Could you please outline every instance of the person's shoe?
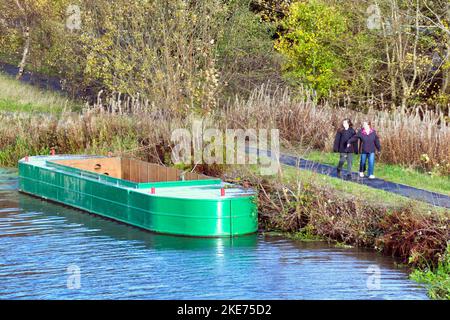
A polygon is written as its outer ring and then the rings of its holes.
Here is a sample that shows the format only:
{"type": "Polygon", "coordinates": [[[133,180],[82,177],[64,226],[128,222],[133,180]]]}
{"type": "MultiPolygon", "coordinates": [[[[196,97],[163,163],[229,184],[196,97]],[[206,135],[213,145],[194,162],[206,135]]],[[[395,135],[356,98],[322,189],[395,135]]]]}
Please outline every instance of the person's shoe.
{"type": "Polygon", "coordinates": [[[371,179],[375,179],[375,176],[374,175],[370,175],[369,178],[369,179],[373,180],[371,179]]]}
{"type": "Polygon", "coordinates": [[[361,178],[364,178],[364,172],[360,172],[359,175],[361,178]]]}
{"type": "Polygon", "coordinates": [[[350,180],[352,179],[352,176],[349,172],[346,177],[349,181],[350,180]]]}

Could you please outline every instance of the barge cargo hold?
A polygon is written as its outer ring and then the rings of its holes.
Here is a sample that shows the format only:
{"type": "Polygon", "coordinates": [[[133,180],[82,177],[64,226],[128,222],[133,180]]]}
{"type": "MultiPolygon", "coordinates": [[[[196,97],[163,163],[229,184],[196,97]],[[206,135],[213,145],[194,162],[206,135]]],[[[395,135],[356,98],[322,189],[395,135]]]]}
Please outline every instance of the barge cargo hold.
{"type": "Polygon", "coordinates": [[[183,173],[180,169],[166,167],[129,158],[71,155],[28,156],[19,161],[19,191],[57,202],[151,231],[177,235],[208,237],[225,237],[242,235],[257,232],[257,214],[256,195],[254,191],[225,183],[221,180],[191,172],[183,173]]]}

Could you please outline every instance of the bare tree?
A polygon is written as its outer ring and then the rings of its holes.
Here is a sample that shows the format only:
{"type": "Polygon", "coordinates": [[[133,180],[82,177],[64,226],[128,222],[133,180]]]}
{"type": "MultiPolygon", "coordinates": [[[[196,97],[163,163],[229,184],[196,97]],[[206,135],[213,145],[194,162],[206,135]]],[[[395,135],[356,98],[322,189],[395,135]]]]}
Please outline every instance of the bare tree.
{"type": "MultiPolygon", "coordinates": [[[[427,9],[433,18],[429,18],[426,14],[424,16],[432,26],[440,30],[443,35],[444,53],[441,65],[440,67],[446,66],[450,65],[450,30],[449,26],[450,20],[450,2],[443,0],[447,3],[443,7],[444,11],[440,14],[433,8],[428,3],[428,1],[424,1],[427,9]]],[[[443,73],[441,91],[443,93],[449,93],[450,85],[450,73],[448,70],[443,73]]]]}
{"type": "Polygon", "coordinates": [[[0,2],[0,25],[4,27],[5,31],[1,36],[6,36],[9,31],[18,30],[22,36],[22,51],[18,68],[19,68],[16,78],[21,78],[23,74],[31,53],[32,46],[33,32],[41,27],[48,20],[52,20],[48,18],[55,13],[55,7],[51,0],[43,0],[39,1],[29,0],[4,0],[0,2]]]}
{"type": "MultiPolygon", "coordinates": [[[[423,0],[390,0],[386,1],[377,1],[376,4],[384,9],[385,14],[382,19],[381,27],[382,41],[384,49],[384,63],[387,67],[392,105],[400,104],[402,109],[407,108],[411,99],[425,91],[435,79],[436,75],[442,72],[444,66],[449,60],[449,31],[444,17],[439,15],[423,0]],[[444,59],[434,69],[429,66],[434,64],[432,56],[433,47],[421,48],[420,43],[426,34],[435,34],[438,27],[446,37],[446,51],[444,59]]],[[[449,75],[447,71],[442,81],[442,91],[446,91],[449,85],[449,75]]]]}
{"type": "Polygon", "coordinates": [[[21,60],[18,66],[19,69],[16,78],[19,79],[21,78],[24,72],[24,70],[28,57],[30,49],[31,40],[30,29],[30,18],[28,13],[24,6],[21,4],[20,0],[15,0],[16,5],[22,16],[22,30],[24,41],[22,56],[21,60]]]}

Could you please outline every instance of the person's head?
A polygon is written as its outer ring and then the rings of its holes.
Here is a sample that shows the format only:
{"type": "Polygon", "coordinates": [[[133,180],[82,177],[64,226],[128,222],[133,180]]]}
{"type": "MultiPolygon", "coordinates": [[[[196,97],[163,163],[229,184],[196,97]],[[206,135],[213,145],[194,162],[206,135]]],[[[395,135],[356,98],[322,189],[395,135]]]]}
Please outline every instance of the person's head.
{"type": "Polygon", "coordinates": [[[368,120],[364,121],[363,120],[362,127],[366,132],[369,132],[371,130],[372,126],[371,121],[366,121],[368,120]]]}
{"type": "Polygon", "coordinates": [[[347,118],[343,120],[342,123],[342,128],[346,130],[347,130],[352,127],[353,127],[353,125],[350,119],[348,118],[347,118]]]}

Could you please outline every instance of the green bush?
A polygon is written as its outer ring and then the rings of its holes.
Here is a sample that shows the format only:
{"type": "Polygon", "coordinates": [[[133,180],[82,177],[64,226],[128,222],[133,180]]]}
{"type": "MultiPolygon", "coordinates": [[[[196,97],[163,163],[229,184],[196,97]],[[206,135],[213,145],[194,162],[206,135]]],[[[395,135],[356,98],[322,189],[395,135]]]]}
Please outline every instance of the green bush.
{"type": "Polygon", "coordinates": [[[345,63],[340,53],[339,43],[341,38],[348,30],[346,18],[336,7],[327,5],[317,0],[304,2],[296,2],[291,5],[287,16],[281,21],[281,25],[284,30],[275,44],[275,48],[284,55],[285,59],[283,66],[286,78],[293,82],[313,88],[319,96],[326,96],[330,90],[335,89],[343,83],[340,74],[345,63]]]}
{"type": "Polygon", "coordinates": [[[416,281],[427,285],[430,298],[435,299],[443,299],[450,300],[450,247],[447,245],[447,250],[440,260],[436,268],[428,268],[424,270],[417,269],[411,274],[411,278],[416,281]]]}

